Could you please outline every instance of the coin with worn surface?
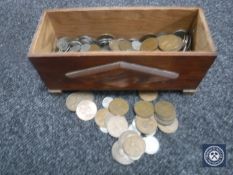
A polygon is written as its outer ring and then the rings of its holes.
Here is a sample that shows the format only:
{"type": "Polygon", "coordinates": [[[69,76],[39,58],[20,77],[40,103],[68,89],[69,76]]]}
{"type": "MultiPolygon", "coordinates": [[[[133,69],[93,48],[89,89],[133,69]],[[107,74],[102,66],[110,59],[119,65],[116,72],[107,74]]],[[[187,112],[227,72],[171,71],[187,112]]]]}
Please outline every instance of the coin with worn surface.
{"type": "Polygon", "coordinates": [[[114,39],[110,41],[109,44],[109,48],[113,51],[119,51],[120,50],[119,45],[119,40],[118,39],[114,39]]]}
{"type": "Polygon", "coordinates": [[[112,147],[112,155],[113,159],[117,161],[119,163],[123,165],[128,165],[134,162],[134,161],[127,156],[119,145],[119,143],[117,142],[115,142],[112,147]]]}
{"type": "Polygon", "coordinates": [[[113,99],[112,97],[105,97],[102,102],[102,105],[104,108],[108,108],[109,106],[109,105],[113,99]]]}
{"type": "Polygon", "coordinates": [[[85,35],[83,35],[79,37],[79,41],[83,44],[88,44],[89,45],[95,41],[91,38],[92,37],[85,35]]]}
{"type": "Polygon", "coordinates": [[[141,42],[137,40],[133,40],[132,42],[132,46],[133,50],[138,51],[139,51],[142,43],[141,42]]]}
{"type": "Polygon", "coordinates": [[[80,51],[81,47],[81,45],[73,45],[75,46],[71,46],[69,50],[69,52],[76,52],[80,51]]]}
{"type": "Polygon", "coordinates": [[[94,43],[90,45],[89,51],[100,51],[101,49],[101,47],[96,44],[95,45],[94,43]]]}
{"type": "Polygon", "coordinates": [[[88,100],[84,100],[80,102],[77,106],[76,113],[78,117],[82,120],[87,121],[93,119],[95,116],[97,111],[97,107],[95,103],[92,101],[88,100]]]}
{"type": "Polygon", "coordinates": [[[155,116],[155,120],[156,120],[158,124],[165,125],[165,126],[170,125],[174,122],[175,118],[170,120],[164,120],[158,117],[160,116],[156,115],[155,116]]]}
{"type": "Polygon", "coordinates": [[[165,126],[163,125],[158,124],[158,128],[163,132],[168,134],[173,133],[175,133],[178,128],[179,122],[178,124],[178,119],[176,118],[174,122],[170,125],[165,126]]]}
{"type": "Polygon", "coordinates": [[[158,47],[158,42],[157,38],[153,37],[149,38],[148,38],[143,41],[142,42],[140,49],[142,51],[153,51],[157,49],[158,47]]]}
{"type": "Polygon", "coordinates": [[[86,52],[90,50],[91,45],[89,44],[82,44],[81,47],[80,51],[82,52],[86,52]]]}
{"type": "Polygon", "coordinates": [[[146,153],[151,155],[157,153],[159,149],[160,145],[159,146],[159,142],[156,137],[152,136],[146,136],[148,137],[144,137],[143,140],[144,140],[146,145],[145,152],[146,153]]]}
{"type": "Polygon", "coordinates": [[[119,39],[118,43],[119,45],[119,49],[122,51],[131,51],[132,50],[132,46],[130,41],[125,39],[119,39]]]}
{"type": "Polygon", "coordinates": [[[114,137],[118,138],[122,133],[128,130],[128,123],[126,119],[124,118],[126,117],[115,116],[114,117],[110,117],[107,122],[106,125],[108,131],[111,136],[114,137]]]}
{"type": "Polygon", "coordinates": [[[169,35],[165,35],[158,37],[159,44],[159,48],[164,51],[180,51],[183,46],[183,42],[181,38],[173,34],[167,34],[169,35]]]}
{"type": "Polygon", "coordinates": [[[155,112],[158,118],[163,120],[165,121],[169,121],[173,120],[176,116],[176,110],[173,104],[167,101],[163,100],[160,101],[155,104],[155,112]]]}
{"type": "Polygon", "coordinates": [[[136,120],[135,121],[137,129],[142,133],[146,135],[154,134],[156,132],[157,128],[157,123],[154,117],[154,116],[149,117],[151,118],[143,118],[136,116],[136,120]]]}
{"type": "Polygon", "coordinates": [[[72,93],[67,97],[66,102],[66,107],[71,111],[75,112],[77,107],[78,103],[83,100],[89,100],[93,101],[94,99],[94,95],[92,93],[88,92],[76,92],[72,93]]]}
{"type": "Polygon", "coordinates": [[[95,116],[95,121],[98,126],[104,128],[106,128],[105,123],[106,116],[107,116],[109,112],[108,109],[104,108],[103,108],[99,110],[98,110],[95,116]]]}
{"type": "Polygon", "coordinates": [[[129,105],[127,101],[121,98],[116,98],[112,100],[109,105],[109,110],[112,114],[117,115],[123,116],[127,113],[129,109],[129,105]]]}
{"type": "Polygon", "coordinates": [[[130,136],[126,138],[124,142],[122,147],[124,151],[130,158],[134,160],[138,160],[143,154],[145,152],[145,148],[146,146],[144,141],[141,136],[135,135],[131,136],[130,136]]]}
{"type": "Polygon", "coordinates": [[[120,146],[123,146],[123,144],[126,139],[127,138],[134,135],[138,135],[138,133],[134,131],[130,130],[126,130],[128,131],[123,132],[120,136],[118,141],[120,146]]]}
{"type": "Polygon", "coordinates": [[[143,91],[139,92],[139,95],[142,100],[147,101],[151,101],[155,100],[158,96],[158,93],[154,91],[155,92],[151,91],[143,91]]]}
{"type": "Polygon", "coordinates": [[[65,37],[61,37],[63,38],[59,38],[56,44],[56,46],[59,50],[60,51],[64,52],[67,51],[68,47],[69,49],[69,38],[65,37]]]}
{"type": "Polygon", "coordinates": [[[135,103],[134,108],[134,110],[137,115],[137,116],[145,118],[150,118],[154,113],[154,108],[152,103],[145,101],[137,101],[139,102],[135,103]]]}

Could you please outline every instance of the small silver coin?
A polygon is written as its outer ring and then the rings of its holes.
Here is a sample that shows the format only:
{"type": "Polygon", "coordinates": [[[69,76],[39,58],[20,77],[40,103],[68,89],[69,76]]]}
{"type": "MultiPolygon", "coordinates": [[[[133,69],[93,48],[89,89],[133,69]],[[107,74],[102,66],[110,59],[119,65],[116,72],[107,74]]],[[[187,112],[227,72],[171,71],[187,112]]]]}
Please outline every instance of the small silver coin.
{"type": "Polygon", "coordinates": [[[102,102],[102,106],[105,108],[108,108],[110,103],[113,99],[112,97],[105,97],[102,102]]]}
{"type": "Polygon", "coordinates": [[[146,153],[151,155],[157,153],[159,149],[160,145],[159,146],[159,142],[156,137],[150,136],[146,136],[148,137],[144,137],[143,140],[144,140],[146,145],[145,152],[146,153]]]}
{"type": "Polygon", "coordinates": [[[79,42],[80,40],[81,44],[89,44],[89,45],[93,43],[94,41],[92,38],[86,35],[83,35],[79,37],[79,42]]]}
{"type": "Polygon", "coordinates": [[[103,128],[101,127],[99,128],[101,132],[105,133],[109,133],[108,132],[107,128],[103,128]]]}
{"type": "Polygon", "coordinates": [[[135,40],[133,41],[132,42],[132,46],[133,50],[138,51],[139,51],[142,43],[140,41],[136,40],[135,40]]]}
{"type": "Polygon", "coordinates": [[[76,113],[78,117],[82,120],[86,121],[90,120],[94,118],[97,112],[97,108],[96,104],[92,101],[88,100],[84,100],[80,102],[77,106],[76,113]]]}
{"type": "Polygon", "coordinates": [[[91,47],[90,44],[82,44],[81,47],[80,51],[83,52],[85,52],[89,51],[90,47],[91,47]]]}
{"type": "Polygon", "coordinates": [[[69,46],[69,38],[65,37],[61,37],[63,38],[59,38],[56,44],[56,48],[57,47],[59,51],[64,52],[68,50],[69,46]]]}
{"type": "Polygon", "coordinates": [[[69,52],[76,52],[80,51],[81,47],[80,45],[75,45],[70,47],[69,52]]]}

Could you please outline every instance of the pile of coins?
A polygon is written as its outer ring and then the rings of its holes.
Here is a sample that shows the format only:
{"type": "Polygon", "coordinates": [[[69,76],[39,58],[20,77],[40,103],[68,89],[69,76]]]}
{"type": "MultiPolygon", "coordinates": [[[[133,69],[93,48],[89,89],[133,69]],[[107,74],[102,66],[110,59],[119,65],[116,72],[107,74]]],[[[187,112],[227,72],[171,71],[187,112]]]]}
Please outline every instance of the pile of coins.
{"type": "Polygon", "coordinates": [[[112,156],[114,160],[123,165],[128,165],[141,158],[144,153],[151,155],[156,153],[159,149],[159,142],[155,136],[154,136],[159,128],[163,133],[174,133],[178,128],[178,121],[176,117],[176,110],[173,104],[165,100],[161,100],[155,103],[155,106],[152,102],[156,100],[158,96],[158,92],[139,92],[139,96],[141,100],[135,103],[134,108],[135,116],[130,126],[126,118],[130,106],[126,100],[122,98],[105,97],[102,102],[103,108],[98,110],[96,105],[94,102],[94,95],[89,92],[76,92],[69,95],[66,100],[66,106],[71,111],[76,112],[78,118],[84,121],[88,121],[94,119],[97,126],[102,133],[107,133],[118,140],[112,145],[112,156]]]}
{"type": "Polygon", "coordinates": [[[155,34],[147,34],[138,39],[136,38],[127,39],[123,38],[117,38],[110,34],[105,34],[101,35],[95,39],[89,36],[85,35],[77,37],[72,39],[67,37],[62,37],[58,39],[56,43],[56,47],[55,51],[60,52],[77,52],[100,51],[189,51],[191,48],[191,44],[192,42],[191,35],[185,30],[182,29],[170,34],[163,33],[155,34]]]}

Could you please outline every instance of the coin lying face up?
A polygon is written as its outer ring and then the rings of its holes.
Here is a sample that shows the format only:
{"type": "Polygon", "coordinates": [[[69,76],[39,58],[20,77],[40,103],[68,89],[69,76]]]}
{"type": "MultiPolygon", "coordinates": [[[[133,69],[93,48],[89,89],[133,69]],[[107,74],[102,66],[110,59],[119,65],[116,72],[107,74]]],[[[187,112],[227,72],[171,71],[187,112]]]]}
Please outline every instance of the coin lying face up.
{"type": "Polygon", "coordinates": [[[106,128],[105,124],[105,120],[109,112],[108,109],[104,108],[103,108],[99,110],[98,110],[95,116],[95,123],[101,128],[106,128]]]}
{"type": "Polygon", "coordinates": [[[175,133],[177,131],[179,123],[178,124],[178,119],[176,118],[174,122],[170,125],[165,126],[160,124],[158,124],[158,128],[163,132],[168,134],[175,133]]]}
{"type": "Polygon", "coordinates": [[[143,118],[136,116],[136,126],[139,131],[144,134],[147,135],[155,134],[157,130],[157,123],[155,119],[154,120],[154,116],[152,116],[149,118],[143,118]]]}
{"type": "Polygon", "coordinates": [[[83,100],[89,100],[93,101],[94,99],[94,95],[92,93],[88,92],[76,92],[72,93],[67,97],[66,102],[66,106],[70,111],[75,112],[78,104],[80,102],[83,100]]]}
{"type": "Polygon", "coordinates": [[[87,121],[93,119],[95,116],[97,111],[97,107],[95,103],[92,101],[88,100],[84,100],[80,102],[77,106],[76,113],[78,117],[82,120],[87,121]]]}
{"type": "Polygon", "coordinates": [[[157,92],[149,91],[145,92],[147,91],[142,91],[138,93],[140,94],[139,95],[142,100],[147,101],[151,101],[155,100],[158,96],[158,93],[157,92]]]}
{"type": "Polygon", "coordinates": [[[137,115],[137,116],[145,118],[147,118],[151,117],[154,113],[154,108],[152,103],[144,101],[137,101],[139,102],[135,103],[134,108],[134,110],[137,115]]]}
{"type": "Polygon", "coordinates": [[[112,102],[113,98],[111,97],[105,97],[102,102],[102,105],[104,108],[108,108],[110,103],[112,102]]]}
{"type": "Polygon", "coordinates": [[[157,139],[158,138],[156,138],[152,136],[146,136],[148,137],[144,137],[143,139],[145,142],[146,146],[145,153],[150,154],[150,155],[153,154],[157,153],[159,149],[159,143],[157,139]]]}
{"type": "Polygon", "coordinates": [[[123,116],[128,112],[129,108],[128,102],[125,100],[121,98],[116,98],[112,100],[109,105],[109,110],[112,114],[117,115],[123,116]]]}
{"type": "Polygon", "coordinates": [[[108,119],[106,123],[107,129],[109,133],[112,137],[116,137],[117,138],[124,132],[128,130],[128,123],[126,119],[124,118],[126,117],[118,116],[113,116],[108,119]]]}

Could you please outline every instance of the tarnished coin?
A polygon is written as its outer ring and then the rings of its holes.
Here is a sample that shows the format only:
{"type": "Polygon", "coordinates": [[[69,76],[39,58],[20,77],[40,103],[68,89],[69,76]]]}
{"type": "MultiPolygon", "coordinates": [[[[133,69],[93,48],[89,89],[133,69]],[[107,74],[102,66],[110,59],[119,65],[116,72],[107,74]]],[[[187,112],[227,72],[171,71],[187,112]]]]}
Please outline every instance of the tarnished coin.
{"type": "Polygon", "coordinates": [[[125,118],[125,117],[114,116],[114,117],[109,118],[106,124],[107,128],[108,131],[111,136],[114,137],[118,138],[122,133],[128,130],[128,123],[126,119],[125,118]]]}
{"type": "Polygon", "coordinates": [[[80,51],[82,52],[86,52],[90,50],[91,45],[89,44],[82,44],[81,47],[80,51]]]}
{"type": "Polygon", "coordinates": [[[101,47],[96,44],[95,45],[94,43],[90,45],[89,51],[100,51],[101,49],[101,47]]]}
{"type": "Polygon", "coordinates": [[[143,140],[144,140],[146,145],[145,152],[146,153],[151,155],[157,153],[159,149],[160,146],[158,141],[156,137],[152,136],[146,136],[148,137],[144,137],[143,140]]]}
{"type": "Polygon", "coordinates": [[[122,147],[124,151],[131,159],[136,160],[137,160],[144,154],[146,145],[145,144],[144,140],[140,137],[142,136],[134,135],[133,136],[127,137],[124,142],[122,147]]]}
{"type": "Polygon", "coordinates": [[[178,128],[179,122],[178,124],[178,119],[176,118],[174,122],[170,125],[166,126],[158,124],[158,127],[162,132],[170,134],[171,133],[175,133],[178,128]]]}
{"type": "Polygon", "coordinates": [[[119,40],[118,39],[114,39],[110,41],[109,44],[109,48],[113,51],[119,51],[120,50],[119,45],[119,40]]]}
{"type": "Polygon", "coordinates": [[[59,38],[56,44],[56,46],[59,50],[60,51],[64,52],[68,50],[69,46],[69,38],[65,37],[61,37],[63,38],[59,38]]]}
{"type": "Polygon", "coordinates": [[[135,103],[134,108],[134,110],[137,115],[137,116],[145,118],[150,118],[154,113],[154,108],[152,103],[145,101],[137,101],[139,102],[135,103]]]}
{"type": "Polygon", "coordinates": [[[108,109],[104,108],[103,108],[99,110],[98,110],[95,116],[95,121],[98,126],[102,128],[106,128],[105,123],[106,116],[107,116],[109,112],[108,109]]]}
{"type": "Polygon", "coordinates": [[[140,135],[136,132],[131,130],[126,130],[128,131],[123,132],[120,136],[118,141],[120,146],[123,146],[123,144],[126,139],[127,138],[134,135],[140,135]]]}
{"type": "Polygon", "coordinates": [[[119,163],[123,165],[128,165],[134,162],[134,161],[127,156],[124,152],[122,148],[120,147],[118,142],[115,142],[112,147],[112,155],[113,159],[117,161],[119,163]]]}
{"type": "Polygon", "coordinates": [[[128,112],[129,108],[128,102],[125,100],[121,98],[117,98],[113,99],[109,105],[109,110],[112,114],[117,115],[123,116],[128,112]]]}
{"type": "Polygon", "coordinates": [[[133,50],[138,51],[139,51],[142,43],[138,40],[133,40],[132,42],[132,46],[133,50]]]}
{"type": "Polygon", "coordinates": [[[183,42],[181,38],[173,34],[167,34],[169,35],[165,35],[158,37],[159,44],[159,48],[164,51],[180,51],[183,46],[183,42]]]}
{"type": "Polygon", "coordinates": [[[87,121],[93,119],[95,116],[97,111],[97,107],[95,103],[92,101],[88,100],[84,100],[80,102],[77,106],[76,113],[78,117],[82,120],[87,121]]]}
{"type": "Polygon", "coordinates": [[[151,101],[155,100],[158,96],[158,94],[159,93],[150,91],[144,92],[146,91],[142,91],[138,93],[140,94],[139,95],[142,100],[147,101],[151,101]]]}
{"type": "Polygon", "coordinates": [[[94,99],[94,95],[92,93],[88,92],[74,92],[76,93],[72,93],[67,97],[66,102],[66,107],[71,111],[75,112],[77,107],[78,103],[83,100],[89,100],[93,101],[94,99]]]}
{"type": "Polygon", "coordinates": [[[146,135],[154,134],[156,132],[157,128],[157,123],[153,116],[149,118],[143,118],[136,116],[136,120],[135,121],[137,129],[142,133],[146,135]]]}
{"type": "Polygon", "coordinates": [[[109,106],[109,105],[113,99],[112,97],[105,97],[102,102],[102,105],[104,108],[108,108],[109,106]]]}
{"type": "Polygon", "coordinates": [[[119,45],[119,49],[122,51],[131,51],[132,50],[132,46],[130,41],[125,39],[119,39],[118,43],[119,45]]]}
{"type": "Polygon", "coordinates": [[[142,51],[153,51],[157,49],[158,47],[158,42],[157,38],[151,37],[152,38],[148,38],[143,41],[142,42],[140,49],[142,51]]]}
{"type": "Polygon", "coordinates": [[[176,116],[176,110],[173,104],[167,101],[163,100],[160,101],[155,104],[155,112],[158,118],[159,118],[165,121],[169,121],[173,120],[176,116]]]}
{"type": "Polygon", "coordinates": [[[168,126],[166,125],[170,125],[174,122],[175,118],[170,120],[164,120],[160,119],[158,115],[155,115],[155,120],[156,120],[158,124],[168,126]]]}

